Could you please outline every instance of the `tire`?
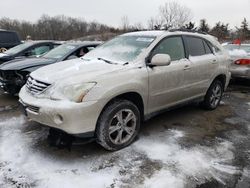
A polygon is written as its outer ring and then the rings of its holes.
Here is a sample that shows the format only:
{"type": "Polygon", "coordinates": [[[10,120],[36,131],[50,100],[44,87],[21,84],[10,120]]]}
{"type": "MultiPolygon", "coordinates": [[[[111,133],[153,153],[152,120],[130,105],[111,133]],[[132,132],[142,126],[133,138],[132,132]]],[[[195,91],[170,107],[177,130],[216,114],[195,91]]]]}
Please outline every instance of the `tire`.
{"type": "Polygon", "coordinates": [[[208,110],[212,110],[216,109],[219,105],[222,97],[223,91],[223,85],[221,81],[217,80],[215,80],[211,85],[208,90],[206,94],[203,102],[202,103],[202,107],[208,110]]]}
{"type": "Polygon", "coordinates": [[[107,150],[112,151],[116,151],[121,149],[131,144],[135,139],[139,132],[141,121],[140,112],[137,106],[131,102],[127,100],[116,100],[108,105],[101,114],[98,120],[96,131],[97,142],[107,150]]]}

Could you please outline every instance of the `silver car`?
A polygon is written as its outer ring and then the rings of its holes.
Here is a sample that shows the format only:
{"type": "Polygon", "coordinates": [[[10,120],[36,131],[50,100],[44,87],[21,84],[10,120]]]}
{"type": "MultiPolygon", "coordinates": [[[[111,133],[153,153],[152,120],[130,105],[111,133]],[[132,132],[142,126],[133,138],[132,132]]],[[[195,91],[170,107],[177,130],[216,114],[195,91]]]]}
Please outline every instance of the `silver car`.
{"type": "Polygon", "coordinates": [[[232,63],[230,65],[230,69],[233,78],[241,78],[250,79],[250,44],[243,44],[239,45],[233,44],[230,44],[223,46],[228,52],[231,58],[232,63]]]}
{"type": "Polygon", "coordinates": [[[229,58],[221,46],[214,37],[198,33],[175,31],[171,32],[163,31],[145,31],[123,34],[103,44],[80,59],[72,60],[47,66],[31,73],[26,85],[21,90],[19,96],[29,118],[40,123],[63,131],[71,135],[96,137],[97,142],[110,151],[118,150],[127,146],[133,142],[138,134],[142,122],[167,109],[194,101],[200,101],[203,107],[209,110],[215,110],[220,102],[223,92],[226,88],[230,79],[229,64],[229,58]]]}

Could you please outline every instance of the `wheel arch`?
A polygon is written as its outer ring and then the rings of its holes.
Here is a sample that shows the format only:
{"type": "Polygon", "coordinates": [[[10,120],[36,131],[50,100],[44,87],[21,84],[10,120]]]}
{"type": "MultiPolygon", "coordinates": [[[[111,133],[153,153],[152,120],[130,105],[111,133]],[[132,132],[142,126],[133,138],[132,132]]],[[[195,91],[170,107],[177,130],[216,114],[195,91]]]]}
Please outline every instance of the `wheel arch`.
{"type": "Polygon", "coordinates": [[[226,75],[224,74],[219,74],[221,75],[217,75],[213,80],[210,85],[216,80],[222,81],[221,82],[223,85],[223,90],[225,90],[226,82],[226,75]]]}
{"type": "Polygon", "coordinates": [[[123,100],[121,99],[131,101],[133,103],[137,106],[140,112],[142,122],[144,119],[144,104],[142,96],[139,93],[135,92],[125,92],[127,93],[120,94],[116,96],[111,99],[104,105],[103,109],[102,109],[97,121],[98,122],[100,117],[103,112],[110,104],[116,100],[123,100]]]}

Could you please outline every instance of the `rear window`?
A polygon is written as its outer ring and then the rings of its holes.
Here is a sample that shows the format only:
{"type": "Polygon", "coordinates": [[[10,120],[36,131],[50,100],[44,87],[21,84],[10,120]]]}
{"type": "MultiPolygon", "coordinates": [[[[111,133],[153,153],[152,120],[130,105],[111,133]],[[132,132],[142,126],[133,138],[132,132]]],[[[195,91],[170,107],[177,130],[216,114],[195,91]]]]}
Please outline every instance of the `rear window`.
{"type": "Polygon", "coordinates": [[[20,41],[18,39],[16,33],[12,32],[0,32],[0,43],[16,43],[20,41]]]}
{"type": "Polygon", "coordinates": [[[206,54],[205,48],[204,47],[203,40],[199,38],[193,37],[188,37],[190,36],[186,37],[186,41],[188,46],[189,54],[192,56],[201,56],[206,54]]]}

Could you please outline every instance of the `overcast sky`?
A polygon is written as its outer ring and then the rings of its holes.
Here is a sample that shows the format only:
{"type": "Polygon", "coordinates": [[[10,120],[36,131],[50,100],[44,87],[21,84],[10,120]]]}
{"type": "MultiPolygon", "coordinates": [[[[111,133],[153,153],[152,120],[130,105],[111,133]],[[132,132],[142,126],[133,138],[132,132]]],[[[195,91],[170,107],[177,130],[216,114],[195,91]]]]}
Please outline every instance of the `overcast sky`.
{"type": "MultiPolygon", "coordinates": [[[[141,23],[146,26],[149,18],[158,14],[158,7],[168,1],[164,0],[38,0],[1,0],[0,5],[0,17],[7,17],[31,21],[35,21],[43,14],[47,14],[51,16],[59,15],[63,14],[67,16],[84,18],[88,21],[95,21],[117,27],[121,26],[121,17],[127,15],[131,24],[137,23],[141,23]]],[[[250,0],[177,0],[179,4],[185,5],[191,9],[193,13],[193,21],[197,22],[202,18],[206,19],[211,26],[216,22],[221,21],[227,23],[229,23],[231,28],[235,25],[239,26],[244,17],[246,17],[250,23],[250,0]]]]}

